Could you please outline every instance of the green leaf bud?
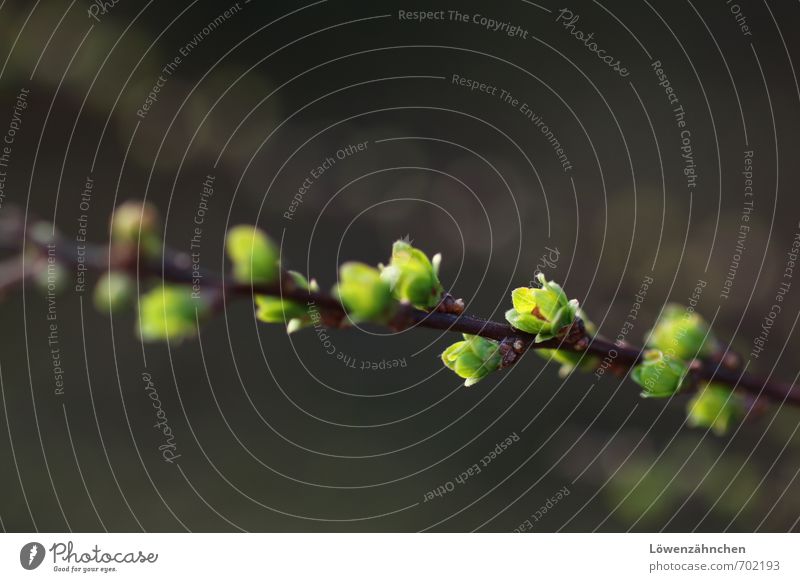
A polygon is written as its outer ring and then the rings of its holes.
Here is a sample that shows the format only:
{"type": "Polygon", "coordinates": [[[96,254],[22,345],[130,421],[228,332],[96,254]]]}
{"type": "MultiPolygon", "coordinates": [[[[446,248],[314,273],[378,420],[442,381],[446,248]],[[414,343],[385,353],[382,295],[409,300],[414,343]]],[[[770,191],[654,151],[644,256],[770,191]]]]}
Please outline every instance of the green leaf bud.
{"type": "Polygon", "coordinates": [[[460,354],[466,349],[468,345],[467,341],[459,341],[447,347],[441,355],[443,362],[447,367],[452,369],[460,354]]]}
{"type": "Polygon", "coordinates": [[[156,341],[172,339],[181,339],[195,336],[197,332],[198,319],[202,320],[210,311],[208,305],[192,298],[192,287],[184,285],[162,285],[153,289],[141,297],[139,303],[139,311],[138,332],[141,338],[146,341],[156,341]]]}
{"type": "Polygon", "coordinates": [[[668,356],[658,350],[648,350],[644,355],[643,360],[631,371],[631,378],[643,388],[641,397],[668,397],[680,390],[688,372],[688,368],[683,363],[668,356]]]}
{"type": "Polygon", "coordinates": [[[678,359],[686,360],[709,357],[716,348],[717,343],[714,337],[709,331],[708,325],[700,315],[680,305],[671,304],[665,307],[661,316],[654,327],[647,336],[647,345],[652,348],[671,353],[678,359]]]}
{"type": "Polygon", "coordinates": [[[431,309],[436,307],[441,301],[444,291],[438,277],[441,255],[434,256],[432,261],[422,252],[403,240],[399,240],[394,243],[389,265],[382,267],[381,277],[390,285],[394,297],[401,302],[408,303],[420,309],[431,309]]]}
{"type": "Polygon", "coordinates": [[[110,271],[104,274],[99,278],[94,291],[94,303],[97,310],[105,313],[118,312],[129,307],[133,304],[136,291],[135,279],[126,273],[110,271]]]}
{"type": "Polygon", "coordinates": [[[233,266],[233,278],[239,283],[247,284],[268,283],[274,282],[279,274],[279,249],[265,233],[254,226],[246,225],[241,225],[232,228],[228,232],[226,242],[226,249],[233,266]]]}
{"type": "Polygon", "coordinates": [[[341,265],[339,273],[339,282],[332,292],[343,304],[352,320],[357,321],[370,321],[378,323],[385,321],[391,316],[393,309],[392,293],[389,284],[381,278],[380,272],[373,267],[359,262],[348,262],[341,265]]]}
{"type": "Polygon", "coordinates": [[[146,257],[156,256],[160,253],[162,244],[160,229],[160,216],[158,211],[152,203],[136,200],[132,200],[123,203],[114,210],[111,219],[111,240],[113,244],[136,245],[146,257]]]}
{"type": "Polygon", "coordinates": [[[745,406],[742,396],[724,386],[708,382],[687,404],[687,424],[692,427],[709,428],[717,435],[724,436],[732,424],[741,420],[745,413],[745,406]]]}
{"type": "Polygon", "coordinates": [[[302,304],[296,301],[269,296],[257,296],[255,300],[257,308],[257,317],[260,321],[268,323],[282,323],[294,318],[301,318],[306,315],[306,311],[302,304]]]}
{"type": "Polygon", "coordinates": [[[569,300],[561,287],[552,281],[547,281],[543,273],[539,273],[538,278],[542,286],[538,288],[517,288],[512,293],[512,300],[514,308],[506,312],[506,319],[515,328],[528,333],[537,334],[536,341],[539,342],[551,339],[563,328],[573,323],[579,308],[578,302],[574,300],[569,300]]]}
{"type": "Polygon", "coordinates": [[[465,386],[472,386],[490,373],[500,368],[502,360],[498,342],[480,337],[463,334],[464,341],[457,342],[449,346],[441,355],[442,360],[446,367],[452,370],[460,377],[465,379],[465,386]]]}

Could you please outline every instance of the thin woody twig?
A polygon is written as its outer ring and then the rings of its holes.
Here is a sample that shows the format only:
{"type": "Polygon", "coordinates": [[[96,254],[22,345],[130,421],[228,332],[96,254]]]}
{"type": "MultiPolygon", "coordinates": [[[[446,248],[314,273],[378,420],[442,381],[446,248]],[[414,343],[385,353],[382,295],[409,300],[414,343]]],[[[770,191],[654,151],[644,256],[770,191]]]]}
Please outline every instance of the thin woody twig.
{"type": "MultiPolygon", "coordinates": [[[[589,337],[579,318],[553,339],[536,343],[533,335],[518,330],[507,324],[483,319],[463,313],[464,302],[447,294],[439,307],[429,313],[401,303],[388,325],[396,330],[417,327],[474,335],[502,342],[505,362],[511,363],[529,349],[555,349],[587,354],[601,359],[612,358],[615,372],[622,373],[636,365],[642,357],[643,348],[617,344],[600,336],[589,337]]],[[[344,327],[347,323],[346,313],[338,300],[329,293],[313,292],[297,287],[291,277],[283,276],[279,282],[271,284],[241,284],[204,272],[202,276],[203,284],[214,289],[222,296],[251,298],[257,295],[275,296],[313,304],[320,310],[325,321],[344,327]]],[[[695,378],[727,385],[753,397],[800,406],[800,387],[763,379],[716,359],[687,362],[695,378]]],[[[50,241],[38,240],[34,236],[24,241],[19,234],[23,230],[7,217],[0,232],[0,249],[18,252],[37,248],[43,255],[53,248],[58,259],[66,264],[76,264],[78,259],[77,248],[74,242],[58,237],[50,241]]],[[[100,272],[115,270],[137,273],[137,249],[118,245],[85,244],[83,250],[82,262],[90,270],[100,272]]],[[[163,258],[140,262],[137,274],[176,284],[191,284],[194,276],[191,260],[187,254],[165,249],[163,258]]],[[[21,261],[3,263],[0,272],[4,281],[11,283],[22,280],[21,261]],[[7,272],[13,263],[20,271],[15,275],[7,272]]]]}

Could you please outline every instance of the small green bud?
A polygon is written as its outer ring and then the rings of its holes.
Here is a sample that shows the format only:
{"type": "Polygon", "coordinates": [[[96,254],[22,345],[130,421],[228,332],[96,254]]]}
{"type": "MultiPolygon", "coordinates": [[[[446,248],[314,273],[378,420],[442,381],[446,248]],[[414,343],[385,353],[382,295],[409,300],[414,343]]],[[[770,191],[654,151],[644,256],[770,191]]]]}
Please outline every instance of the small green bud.
{"type": "Polygon", "coordinates": [[[517,288],[512,293],[512,300],[514,308],[506,312],[506,319],[515,328],[528,333],[537,334],[535,341],[540,342],[553,338],[563,328],[573,323],[579,308],[577,300],[569,300],[560,286],[551,281],[547,281],[543,273],[539,273],[538,278],[541,284],[541,288],[517,288]]]}
{"type": "Polygon", "coordinates": [[[355,262],[348,262],[341,265],[339,273],[339,282],[332,292],[342,303],[347,310],[350,317],[355,321],[368,321],[379,322],[384,321],[392,315],[393,302],[391,290],[388,283],[382,279],[378,270],[366,264],[355,262]]]}
{"type": "Polygon", "coordinates": [[[441,355],[443,363],[460,377],[465,379],[464,386],[470,386],[476,383],[490,373],[500,368],[502,361],[502,357],[499,350],[499,342],[480,337],[463,334],[464,341],[457,342],[449,346],[441,355]]]}
{"type": "Polygon", "coordinates": [[[722,436],[727,432],[731,424],[738,422],[745,416],[745,405],[742,397],[728,388],[717,384],[708,383],[687,403],[687,424],[692,427],[709,428],[717,435],[722,436]]]}
{"type": "Polygon", "coordinates": [[[681,388],[689,369],[682,363],[657,350],[648,350],[644,355],[642,362],[636,366],[631,373],[631,378],[643,388],[641,397],[669,397],[676,393],[681,388]]]}
{"type": "Polygon", "coordinates": [[[94,295],[94,301],[96,309],[101,312],[118,312],[130,306],[133,302],[136,290],[136,285],[134,279],[126,273],[110,271],[101,276],[96,285],[94,295]]]}
{"type": "Polygon", "coordinates": [[[142,296],[139,303],[139,313],[138,332],[141,338],[146,341],[155,341],[171,339],[181,339],[195,336],[197,332],[198,320],[202,320],[209,312],[209,306],[192,298],[192,290],[190,286],[180,285],[163,285],[155,288],[142,296]]]}
{"type": "Polygon", "coordinates": [[[672,304],[665,307],[660,318],[648,335],[647,343],[648,347],[674,354],[676,358],[684,360],[709,357],[716,348],[716,341],[714,337],[709,331],[708,325],[700,315],[679,305],[672,304]]]}
{"type": "Polygon", "coordinates": [[[399,240],[394,243],[389,265],[382,267],[381,277],[390,285],[394,297],[401,302],[408,303],[420,309],[431,309],[437,306],[441,301],[444,291],[438,277],[441,255],[435,255],[432,261],[422,252],[403,240],[399,240]]]}
{"type": "Polygon", "coordinates": [[[111,241],[116,244],[137,245],[145,256],[157,256],[161,249],[162,243],[160,233],[160,218],[158,210],[151,203],[140,201],[132,200],[123,203],[114,210],[111,219],[111,241]]]}
{"type": "Polygon", "coordinates": [[[279,274],[279,250],[269,237],[256,227],[247,225],[235,226],[227,232],[226,249],[233,266],[233,277],[237,282],[245,284],[262,283],[270,283],[276,280],[279,274]]]}
{"type": "MultiPolygon", "coordinates": [[[[287,330],[290,334],[310,324],[310,318],[306,308],[301,302],[270,296],[256,296],[255,301],[257,309],[255,314],[259,320],[268,323],[287,323],[287,330]]],[[[293,271],[287,272],[298,288],[315,292],[319,290],[317,283],[313,280],[309,281],[300,273],[293,271]]]]}

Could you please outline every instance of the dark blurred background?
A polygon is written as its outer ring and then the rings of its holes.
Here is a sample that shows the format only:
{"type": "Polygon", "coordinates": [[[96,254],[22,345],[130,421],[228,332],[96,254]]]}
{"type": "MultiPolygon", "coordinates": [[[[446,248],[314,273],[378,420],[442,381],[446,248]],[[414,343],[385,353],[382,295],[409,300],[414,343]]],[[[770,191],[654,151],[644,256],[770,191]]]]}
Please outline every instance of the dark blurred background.
{"type": "MultiPolygon", "coordinates": [[[[20,92],[29,91],[12,145],[0,214],[16,205],[50,221],[73,240],[83,213],[91,242],[106,241],[111,208],[125,200],[146,198],[162,209],[167,244],[187,252],[205,179],[215,177],[202,232],[202,268],[221,272],[225,229],[236,223],[256,223],[281,242],[284,263],[331,286],[342,260],[386,261],[393,241],[408,234],[421,249],[444,254],[442,280],[477,315],[501,320],[512,288],[528,283],[546,255],[559,258],[542,269],[579,299],[604,336],[616,338],[646,278],[653,278],[629,338],[638,343],[667,300],[686,303],[700,280],[705,284],[697,308],[746,359],[777,294],[800,218],[797,193],[800,97],[796,74],[800,6],[787,2],[666,1],[542,2],[184,2],[6,2],[0,3],[0,133],[9,129],[20,92]],[[629,72],[622,77],[569,32],[582,30],[629,72]],[[311,171],[329,157],[335,159],[286,219],[296,193],[311,171]],[[444,20],[404,21],[399,11],[444,10],[444,20]],[[744,197],[745,151],[752,151],[754,196],[744,197]],[[453,74],[498,88],[494,95],[453,83],[453,74]],[[515,36],[484,27],[476,14],[519,28],[515,36]],[[678,100],[671,105],[653,62],[659,61],[678,100]],[[89,210],[80,207],[87,178],[94,180],[89,210]],[[686,179],[685,129],[696,180],[686,179]],[[337,151],[363,141],[367,148],[338,160],[337,151]],[[161,75],[162,86],[148,111],[141,110],[161,75]],[[552,133],[525,117],[523,102],[552,133]],[[687,126],[679,129],[673,109],[681,105],[687,126]],[[754,202],[748,222],[741,218],[747,200],[754,202]],[[455,5],[468,22],[449,19],[455,5]],[[502,101],[503,89],[519,102],[502,101]]],[[[135,314],[108,317],[93,310],[90,290],[76,293],[72,268],[56,305],[65,393],[56,395],[48,338],[47,299],[34,283],[4,296],[1,306],[0,520],[7,531],[229,531],[512,531],[528,520],[534,531],[784,531],[796,528],[800,509],[798,411],[775,405],[723,437],[685,427],[685,399],[643,401],[631,381],[576,373],[566,381],[536,355],[466,390],[437,357],[455,336],[420,329],[392,335],[378,329],[331,331],[327,347],[311,329],[288,337],[280,327],[255,323],[249,303],[232,303],[203,328],[199,340],[141,346],[134,332],[135,314]],[[151,374],[181,457],[164,463],[155,415],[141,375],[151,374]],[[480,460],[511,434],[519,438],[485,467],[480,460]],[[395,370],[361,370],[363,362],[403,361],[395,370]],[[477,463],[482,470],[460,483],[455,478],[477,463]],[[442,485],[446,494],[425,497],[442,485]]],[[[792,382],[799,371],[794,345],[800,290],[791,288],[759,358],[749,360],[748,371],[792,382]]]]}

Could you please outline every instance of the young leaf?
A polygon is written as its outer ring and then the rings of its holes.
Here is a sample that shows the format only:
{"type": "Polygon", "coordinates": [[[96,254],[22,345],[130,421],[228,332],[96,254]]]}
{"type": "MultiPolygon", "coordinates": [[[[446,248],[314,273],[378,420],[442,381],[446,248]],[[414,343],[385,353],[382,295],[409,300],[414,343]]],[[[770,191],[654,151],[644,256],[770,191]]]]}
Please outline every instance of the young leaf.
{"type": "Polygon", "coordinates": [[[340,267],[339,282],[332,293],[338,297],[348,311],[348,315],[355,321],[364,321],[383,322],[391,315],[393,304],[392,296],[389,284],[382,279],[378,270],[366,264],[355,262],[347,262],[340,267]]]}
{"type": "Polygon", "coordinates": [[[276,280],[279,274],[279,250],[266,234],[255,227],[247,225],[235,226],[227,232],[226,249],[233,266],[233,277],[237,282],[245,284],[270,283],[276,280]]]}

